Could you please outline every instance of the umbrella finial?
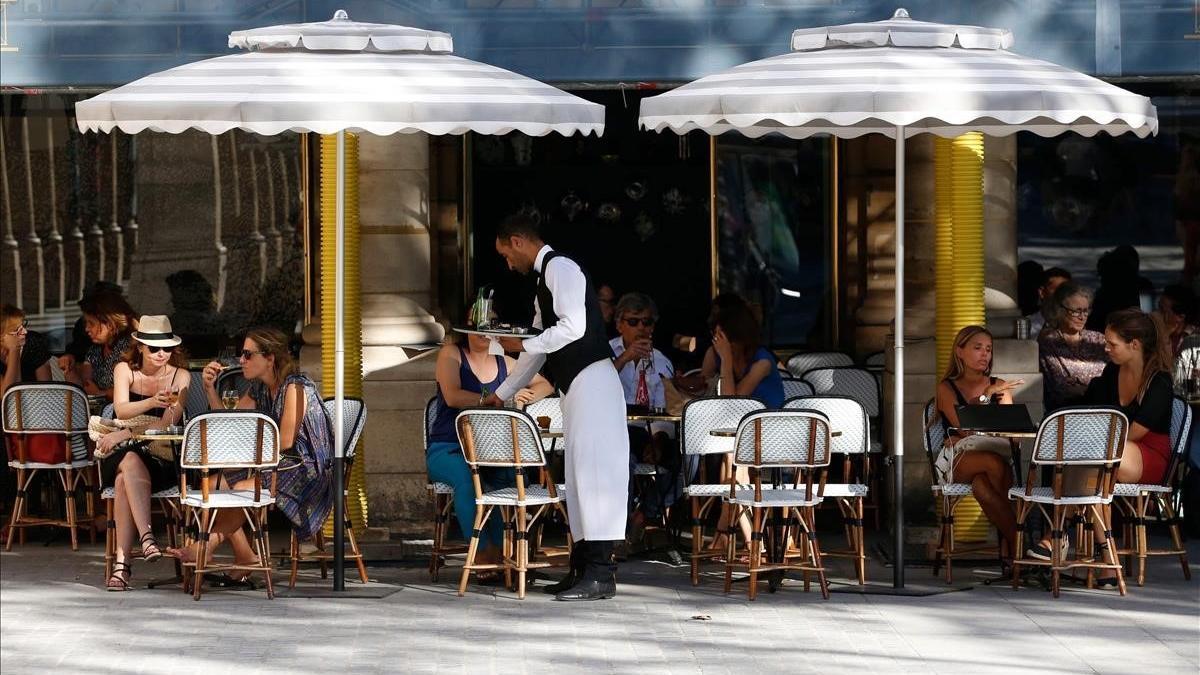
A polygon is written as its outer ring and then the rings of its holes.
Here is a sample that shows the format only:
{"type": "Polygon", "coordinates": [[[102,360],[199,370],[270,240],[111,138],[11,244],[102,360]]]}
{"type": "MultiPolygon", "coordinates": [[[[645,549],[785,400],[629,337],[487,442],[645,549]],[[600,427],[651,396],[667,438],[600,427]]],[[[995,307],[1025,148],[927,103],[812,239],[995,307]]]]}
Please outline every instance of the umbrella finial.
{"type": "Polygon", "coordinates": [[[331,19],[331,21],[349,21],[349,17],[347,12],[343,9],[336,10],[331,19]]]}
{"type": "Polygon", "coordinates": [[[911,18],[908,12],[905,8],[899,8],[895,10],[892,18],[893,20],[898,19],[911,19],[911,18]]]}

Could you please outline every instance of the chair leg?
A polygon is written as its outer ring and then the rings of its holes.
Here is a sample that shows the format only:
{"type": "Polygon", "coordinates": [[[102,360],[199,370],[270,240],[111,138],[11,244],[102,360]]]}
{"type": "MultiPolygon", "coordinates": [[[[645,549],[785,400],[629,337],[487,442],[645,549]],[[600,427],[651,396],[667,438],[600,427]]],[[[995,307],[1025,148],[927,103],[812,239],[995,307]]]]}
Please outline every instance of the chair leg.
{"type": "Polygon", "coordinates": [[[356,562],[361,583],[368,584],[368,577],[363,556],[357,544],[353,527],[349,519],[346,524],[346,531],[350,545],[352,554],[356,562]]]}
{"type": "Polygon", "coordinates": [[[10,521],[10,526],[8,539],[5,548],[6,551],[11,551],[14,539],[18,537],[18,529],[23,530],[23,528],[18,528],[25,500],[25,496],[28,485],[25,476],[25,469],[17,468],[17,486],[16,497],[14,501],[12,515],[10,521]]]}
{"type": "Polygon", "coordinates": [[[863,518],[864,520],[864,504],[862,498],[858,498],[855,503],[856,505],[856,537],[855,548],[857,555],[857,568],[858,584],[865,585],[866,576],[865,553],[865,540],[863,518]]]}
{"type": "Polygon", "coordinates": [[[433,543],[429,566],[429,573],[431,582],[438,581],[444,545],[445,520],[447,516],[445,512],[445,496],[434,493],[433,497],[434,513],[434,524],[433,543]]]}
{"type": "MultiPolygon", "coordinates": [[[[318,551],[325,553],[327,549],[326,548],[324,538],[324,534],[322,530],[318,530],[315,535],[314,541],[318,551]]],[[[328,579],[328,561],[323,557],[319,559],[321,578],[324,579],[328,579]]]]}
{"type": "Polygon", "coordinates": [[[817,572],[818,581],[821,587],[823,599],[829,600],[829,588],[826,577],[823,562],[815,529],[815,510],[811,506],[798,511],[799,519],[804,525],[811,552],[811,557],[817,572]]]}
{"type": "Polygon", "coordinates": [[[1134,500],[1135,512],[1134,516],[1136,563],[1136,582],[1139,587],[1144,586],[1146,561],[1148,546],[1146,520],[1149,503],[1146,495],[1140,495],[1134,500]]]}
{"type": "Polygon", "coordinates": [[[267,507],[259,507],[258,514],[258,535],[260,551],[259,558],[260,565],[262,566],[266,581],[268,599],[274,599],[274,593],[272,573],[271,558],[267,529],[268,525],[267,520],[267,507]]]}
{"type": "Polygon", "coordinates": [[[1107,559],[1107,563],[1115,569],[1118,585],[1119,592],[1121,596],[1125,596],[1127,590],[1123,572],[1117,556],[1115,543],[1111,535],[1111,519],[1106,521],[1103,516],[1100,509],[1095,505],[1090,506],[1093,517],[1099,522],[1104,533],[1105,542],[1101,545],[1107,559]]]}
{"type": "Polygon", "coordinates": [[[478,548],[479,540],[479,534],[482,528],[485,507],[481,505],[477,505],[473,529],[468,547],[467,556],[462,571],[458,591],[458,596],[462,597],[465,593],[469,579],[470,572],[473,565],[478,548]]]}
{"type": "Polygon", "coordinates": [[[1183,544],[1181,533],[1179,525],[1179,520],[1176,516],[1176,512],[1170,498],[1163,499],[1159,496],[1158,500],[1160,511],[1167,515],[1168,528],[1172,541],[1173,546],[1175,551],[1179,551],[1179,557],[1185,580],[1191,580],[1191,575],[1188,562],[1186,549],[1183,544]]]}
{"type": "Polygon", "coordinates": [[[63,484],[65,500],[67,525],[70,531],[70,538],[72,551],[78,551],[78,534],[76,526],[76,518],[74,482],[75,475],[73,469],[68,468],[59,473],[60,480],[63,484]]]}
{"type": "Polygon", "coordinates": [[[1017,501],[1017,525],[1016,532],[1015,549],[1012,553],[1013,560],[1011,574],[1011,583],[1013,591],[1019,589],[1019,573],[1020,561],[1023,556],[1023,551],[1025,524],[1029,511],[1029,506],[1026,502],[1017,501]]]}
{"type": "Polygon", "coordinates": [[[91,482],[92,472],[98,472],[98,467],[93,466],[83,469],[80,474],[85,487],[85,504],[90,544],[96,544],[95,521],[95,488],[91,482]]]}
{"type": "Polygon", "coordinates": [[[700,510],[700,500],[696,497],[689,498],[690,504],[692,520],[692,534],[690,570],[690,578],[692,586],[697,586],[699,582],[699,557],[702,547],[702,532],[700,510]]]}
{"type": "Polygon", "coordinates": [[[944,513],[943,517],[945,521],[944,528],[944,554],[946,567],[945,576],[945,580],[947,584],[953,584],[953,572],[952,570],[955,544],[954,521],[954,511],[959,500],[958,498],[952,498],[944,501],[944,513]]]}
{"type": "MultiPolygon", "coordinates": [[[[736,561],[736,540],[739,530],[736,528],[730,528],[726,533],[726,554],[724,588],[724,593],[729,593],[732,588],[732,577],[733,567],[736,561]]],[[[740,519],[741,511],[739,507],[730,504],[731,522],[735,523],[740,519]]]]}
{"type": "Polygon", "coordinates": [[[114,506],[114,499],[105,499],[106,507],[106,530],[105,553],[105,577],[106,582],[112,576],[113,564],[115,561],[115,523],[113,510],[114,506]]]}
{"type": "Polygon", "coordinates": [[[294,530],[290,533],[290,564],[289,589],[294,589],[297,580],[298,574],[300,551],[299,542],[294,530]]]}
{"type": "Polygon", "coordinates": [[[752,507],[752,529],[751,540],[748,544],[749,564],[749,578],[748,599],[752,601],[756,599],[757,593],[758,569],[761,563],[761,543],[763,539],[763,510],[758,507],[752,507]]]}
{"type": "Polygon", "coordinates": [[[207,560],[210,533],[211,517],[209,509],[201,509],[200,518],[200,532],[197,543],[197,552],[193,574],[193,597],[197,602],[201,596],[207,560]]]}
{"type": "Polygon", "coordinates": [[[528,543],[527,534],[526,508],[519,505],[516,509],[516,553],[515,557],[517,569],[517,589],[518,599],[524,599],[526,591],[527,549],[528,543]]]}

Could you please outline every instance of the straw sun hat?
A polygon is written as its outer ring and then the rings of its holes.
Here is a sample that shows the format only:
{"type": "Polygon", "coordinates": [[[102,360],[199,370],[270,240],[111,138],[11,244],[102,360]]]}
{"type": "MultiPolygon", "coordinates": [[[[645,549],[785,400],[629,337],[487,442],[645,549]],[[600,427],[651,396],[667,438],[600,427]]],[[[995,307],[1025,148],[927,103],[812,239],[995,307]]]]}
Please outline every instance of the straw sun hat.
{"type": "Polygon", "coordinates": [[[138,330],[133,332],[132,337],[136,340],[146,345],[158,347],[172,347],[180,344],[183,340],[174,334],[168,317],[164,315],[143,315],[138,322],[138,330]]]}

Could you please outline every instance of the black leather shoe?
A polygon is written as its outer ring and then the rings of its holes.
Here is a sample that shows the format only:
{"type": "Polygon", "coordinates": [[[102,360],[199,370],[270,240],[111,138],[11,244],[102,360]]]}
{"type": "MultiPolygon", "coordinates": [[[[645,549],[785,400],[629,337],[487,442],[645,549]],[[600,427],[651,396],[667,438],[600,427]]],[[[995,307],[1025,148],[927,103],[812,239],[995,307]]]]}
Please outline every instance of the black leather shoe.
{"type": "Polygon", "coordinates": [[[554,595],[568,590],[576,586],[582,577],[581,571],[573,568],[561,579],[557,582],[542,588],[544,593],[554,595]]]}
{"type": "Polygon", "coordinates": [[[580,601],[610,599],[616,595],[616,581],[583,580],[572,588],[561,592],[556,595],[555,599],[559,601],[580,601]]]}

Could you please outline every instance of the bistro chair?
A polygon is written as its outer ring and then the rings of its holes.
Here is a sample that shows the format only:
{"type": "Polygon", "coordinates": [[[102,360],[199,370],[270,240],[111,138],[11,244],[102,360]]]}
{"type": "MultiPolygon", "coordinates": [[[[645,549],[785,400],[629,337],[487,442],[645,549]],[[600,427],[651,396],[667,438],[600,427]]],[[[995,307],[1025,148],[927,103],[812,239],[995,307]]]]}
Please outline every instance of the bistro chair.
{"type": "Polygon", "coordinates": [[[823,552],[826,556],[848,557],[854,560],[856,575],[859,584],[865,584],[866,576],[864,526],[864,502],[869,492],[868,486],[858,481],[857,477],[868,474],[870,468],[869,441],[869,421],[861,404],[849,397],[827,396],[808,396],[791,399],[785,402],[783,409],[814,410],[825,415],[836,428],[840,435],[831,438],[830,453],[843,456],[842,483],[826,483],[824,497],[835,500],[841,512],[849,549],[823,552]],[[856,474],[852,460],[856,457],[861,457],[862,473],[856,474]]]}
{"type": "MultiPolygon", "coordinates": [[[[179,487],[174,485],[150,494],[152,508],[157,507],[163,516],[169,549],[178,546],[178,532],[182,525],[181,513],[178,507],[179,487]]],[[[113,510],[115,505],[115,490],[113,486],[102,487],[101,497],[105,505],[106,520],[105,565],[104,579],[108,579],[112,576],[115,559],[115,519],[113,510]]],[[[114,404],[108,403],[102,410],[100,416],[104,419],[113,419],[115,415],[114,404]]]]}
{"type": "Polygon", "coordinates": [[[279,431],[274,419],[261,413],[246,411],[215,411],[197,415],[185,426],[180,461],[181,469],[200,471],[200,490],[188,488],[186,475],[180,474],[180,504],[190,510],[189,515],[198,533],[192,582],[194,600],[201,598],[204,574],[233,571],[265,573],[268,599],[274,598],[269,542],[267,538],[267,509],[275,503],[276,473],[280,452],[279,431]],[[208,560],[212,524],[220,510],[241,510],[250,527],[259,561],[257,565],[215,564],[208,560]],[[250,489],[210,487],[209,475],[226,469],[244,470],[255,485],[250,489]],[[269,472],[269,485],[264,485],[264,472],[269,472]]]}
{"type": "Polygon", "coordinates": [[[935,499],[939,500],[941,509],[939,527],[939,535],[932,568],[933,575],[937,576],[944,563],[945,583],[953,584],[953,561],[956,556],[981,553],[999,555],[999,549],[989,545],[977,545],[960,548],[956,545],[954,528],[955,510],[962,499],[973,494],[972,487],[969,483],[938,483],[935,465],[938,455],[948,437],[948,430],[942,417],[936,407],[936,399],[931,399],[924,408],[923,444],[929,464],[932,480],[931,489],[935,499]]]}
{"type": "Polygon", "coordinates": [[[795,378],[789,374],[782,377],[782,383],[785,400],[805,396],[812,396],[815,392],[812,385],[801,379],[795,378]]]}
{"type": "Polygon", "coordinates": [[[802,378],[811,370],[834,367],[847,367],[855,365],[853,359],[847,354],[840,352],[826,351],[824,352],[805,352],[794,354],[787,359],[786,364],[787,369],[795,378],[802,378]]]}
{"type": "MultiPolygon", "coordinates": [[[[882,395],[880,382],[876,375],[865,369],[851,366],[812,369],[804,375],[804,380],[810,384],[817,395],[847,396],[861,403],[869,419],[875,423],[872,427],[877,430],[882,407],[882,395]]],[[[880,528],[880,512],[878,500],[882,483],[881,473],[883,449],[882,443],[873,437],[869,439],[869,452],[877,458],[863,474],[864,481],[870,486],[871,498],[866,507],[874,512],[874,522],[876,531],[880,528]]]]}
{"type": "MultiPolygon", "coordinates": [[[[731,484],[736,481],[732,470],[727,477],[716,482],[709,480],[706,474],[705,459],[707,455],[728,455],[734,451],[733,439],[714,437],[710,432],[715,429],[727,428],[734,429],[746,414],[764,409],[764,404],[756,399],[745,397],[700,397],[687,402],[682,410],[681,437],[683,462],[686,481],[684,492],[690,503],[692,532],[690,571],[692,585],[699,585],[699,561],[723,556],[724,552],[716,549],[704,550],[703,523],[715,504],[719,504],[731,484]]],[[[730,533],[718,528],[717,535],[730,533]]]]}
{"type": "Polygon", "coordinates": [[[1131,555],[1136,557],[1136,580],[1138,586],[1144,586],[1146,557],[1151,556],[1178,556],[1181,564],[1185,581],[1191,578],[1186,549],[1183,543],[1173,497],[1179,486],[1184,469],[1184,456],[1190,443],[1193,417],[1192,409],[1185,399],[1177,396],[1173,399],[1170,435],[1172,454],[1168,468],[1161,482],[1157,484],[1142,484],[1116,483],[1114,490],[1116,504],[1126,516],[1124,540],[1133,544],[1119,551],[1120,555],[1131,555]],[[1147,531],[1148,510],[1151,504],[1156,505],[1159,518],[1165,515],[1173,546],[1168,549],[1149,549],[1147,531]]]}
{"type": "Polygon", "coordinates": [[[559,492],[564,488],[549,480],[543,485],[526,485],[524,470],[527,466],[540,468],[545,465],[545,457],[538,426],[528,414],[519,410],[487,408],[467,408],[456,416],[456,427],[466,461],[471,471],[476,500],[474,524],[458,590],[459,597],[465,594],[471,570],[503,569],[507,586],[512,587],[512,572],[517,573],[516,590],[519,599],[525,598],[527,572],[532,569],[549,567],[551,563],[530,561],[529,532],[538,519],[552,509],[560,513],[567,523],[564,497],[559,492]],[[498,510],[504,523],[503,559],[497,564],[475,564],[481,530],[491,514],[498,510]],[[516,486],[484,492],[479,467],[500,467],[514,469],[516,486]]]}
{"type": "MultiPolygon", "coordinates": [[[[362,399],[354,397],[344,397],[341,414],[343,419],[345,469],[342,496],[346,518],[344,525],[350,551],[345,553],[344,557],[355,561],[361,582],[366,585],[368,578],[362,554],[357,543],[350,514],[349,505],[345,502],[359,439],[364,429],[367,416],[367,408],[362,399]]],[[[326,549],[323,531],[318,531],[315,535],[316,551],[304,553],[293,529],[290,540],[291,567],[289,581],[289,588],[294,588],[297,580],[299,564],[307,559],[320,561],[321,579],[327,578],[327,570],[328,562],[333,560],[334,554],[326,549]]],[[[333,437],[333,425],[338,413],[335,399],[331,397],[323,400],[323,406],[330,425],[330,437],[333,437]]]]}
{"type": "MultiPolygon", "coordinates": [[[[466,545],[447,547],[445,541],[448,523],[453,514],[454,504],[454,487],[446,483],[429,481],[426,487],[431,499],[434,516],[434,532],[429,564],[430,581],[439,581],[441,567],[445,566],[446,556],[466,552],[466,545]]],[[[430,434],[435,421],[437,397],[433,396],[427,401],[424,411],[423,438],[423,447],[428,451],[430,434]]],[[[462,533],[465,538],[468,533],[462,533]]]]}
{"type": "Polygon", "coordinates": [[[1115,569],[1119,591],[1122,596],[1126,593],[1125,581],[1112,535],[1111,517],[1106,515],[1104,507],[1112,504],[1116,468],[1126,441],[1129,424],[1125,414],[1113,408],[1074,406],[1055,411],[1042,421],[1035,440],[1026,486],[1010,488],[1009,497],[1017,502],[1017,531],[1016,550],[1012,568],[1012,586],[1018,589],[1020,567],[1033,565],[1050,566],[1051,589],[1055,597],[1059,597],[1061,572],[1078,567],[1088,569],[1088,587],[1092,586],[1094,569],[1115,569]],[[1042,513],[1051,533],[1051,561],[1024,557],[1024,525],[1035,508],[1042,513]],[[1067,560],[1062,545],[1069,514],[1081,510],[1083,518],[1075,519],[1077,541],[1076,558],[1067,560]],[[1083,542],[1092,540],[1094,534],[1082,525],[1089,520],[1097,524],[1104,533],[1104,541],[1096,546],[1102,557],[1084,557],[1083,542]],[[1052,482],[1047,486],[1039,485],[1040,466],[1052,469],[1052,482]],[[1094,485],[1083,479],[1095,477],[1094,485]]]}
{"type": "MultiPolygon", "coordinates": [[[[815,509],[823,500],[827,467],[831,456],[830,422],[828,417],[816,410],[765,410],[747,414],[737,427],[733,467],[746,466],[750,471],[750,485],[745,487],[732,483],[726,487],[725,500],[733,509],[733,522],[745,515],[750,517],[752,524],[750,541],[745,542],[749,560],[745,567],[749,573],[748,600],[756,599],[759,574],[776,573],[782,577],[789,569],[803,572],[805,591],[810,589],[809,575],[815,572],[824,599],[828,599],[829,591],[815,528],[815,509]],[[790,527],[781,527],[780,523],[795,525],[799,548],[792,551],[786,541],[790,527]],[[764,470],[774,473],[773,489],[764,486],[764,470]],[[770,561],[763,563],[762,543],[775,552],[770,561]],[[769,522],[775,526],[773,536],[784,541],[770,541],[766,535],[769,522]],[[784,472],[791,472],[790,481],[783,478],[784,472]],[[772,517],[772,510],[777,510],[778,517],[772,517]]],[[[739,528],[734,528],[728,539],[725,568],[725,593],[731,592],[733,570],[744,566],[736,560],[736,542],[739,528]]]]}
{"type": "MultiPolygon", "coordinates": [[[[88,527],[94,544],[94,488],[91,477],[95,469],[87,449],[86,440],[89,415],[87,395],[81,387],[67,383],[32,383],[13,385],[3,395],[3,430],[8,436],[9,457],[8,466],[16,470],[16,492],[5,551],[10,551],[16,537],[25,543],[25,528],[40,526],[64,527],[69,530],[72,550],[78,550],[78,527],[88,527]],[[56,476],[65,496],[65,519],[29,516],[29,487],[40,470],[56,476]],[[62,455],[48,462],[36,461],[31,456],[34,443],[56,443],[59,436],[63,438],[62,455]],[[87,519],[81,522],[77,520],[75,496],[81,482],[84,486],[87,519]]],[[[36,459],[52,459],[39,455],[36,459]]]]}
{"type": "MultiPolygon", "coordinates": [[[[561,399],[557,396],[548,396],[525,405],[525,411],[536,421],[538,417],[550,417],[550,429],[563,430],[564,423],[561,405],[561,399]]],[[[550,439],[550,447],[546,449],[552,452],[564,449],[558,446],[559,439],[550,439]]]]}

